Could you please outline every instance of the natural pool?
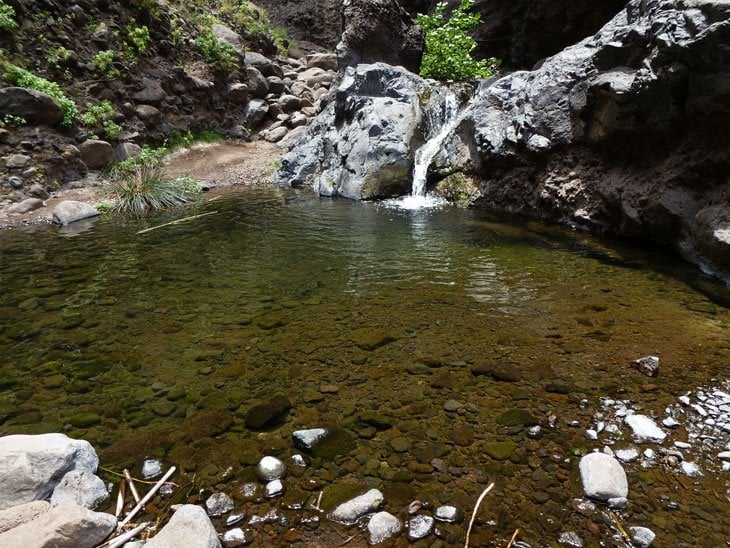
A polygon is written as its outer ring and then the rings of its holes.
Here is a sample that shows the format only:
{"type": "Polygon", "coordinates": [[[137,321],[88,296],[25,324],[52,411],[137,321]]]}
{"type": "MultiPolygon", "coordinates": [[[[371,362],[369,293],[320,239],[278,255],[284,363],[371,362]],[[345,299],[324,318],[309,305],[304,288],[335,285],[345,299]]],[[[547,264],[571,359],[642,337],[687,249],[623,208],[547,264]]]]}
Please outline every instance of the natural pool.
{"type": "MultiPolygon", "coordinates": [[[[583,494],[577,472],[578,455],[606,444],[658,449],[657,444],[633,444],[626,428],[622,438],[600,433],[598,442],[584,437],[605,398],[630,400],[632,408],[660,419],[680,395],[701,386],[720,386],[730,366],[730,312],[719,303],[727,302],[727,290],[707,282],[689,285],[701,277],[690,267],[662,254],[534,223],[507,223],[481,213],[460,210],[400,211],[369,203],[321,200],[307,193],[265,189],[236,191],[191,209],[135,220],[101,219],[88,231],[73,235],[48,226],[0,232],[0,372],[0,434],[59,431],[90,441],[100,453],[103,466],[118,470],[152,455],[183,468],[196,485],[232,492],[253,477],[253,466],[264,453],[285,457],[297,452],[290,437],[293,430],[337,425],[353,437],[353,449],[333,458],[309,458],[309,467],[288,478],[285,498],[261,503],[238,497],[247,514],[263,515],[271,506],[287,519],[258,526],[261,546],[294,541],[329,546],[345,541],[352,532],[323,521],[319,527],[298,525],[307,512],[281,509],[304,502],[324,489],[323,507],[372,485],[384,490],[388,510],[404,519],[409,502],[450,503],[469,514],[478,495],[491,480],[497,485],[482,505],[471,545],[505,545],[518,527],[519,538],[535,546],[556,541],[562,531],[575,531],[587,544],[618,545],[616,521],[600,509],[588,517],[573,510],[571,500],[583,494]],[[277,395],[289,397],[294,407],[279,425],[253,432],[243,424],[248,409],[277,395]],[[648,378],[628,366],[631,360],[650,354],[661,357],[659,378],[648,378]],[[141,234],[137,231],[184,216],[211,212],[215,214],[141,234]],[[536,422],[544,428],[541,436],[529,437],[528,428],[536,422]]],[[[619,524],[648,526],[657,533],[656,546],[720,546],[730,539],[729,474],[695,451],[691,458],[702,462],[704,477],[687,477],[658,459],[646,468],[638,461],[625,465],[629,478],[629,508],[618,515],[619,524]]],[[[465,523],[440,527],[445,545],[463,544],[465,523]]],[[[664,445],[688,437],[681,426],[664,445]]]]}

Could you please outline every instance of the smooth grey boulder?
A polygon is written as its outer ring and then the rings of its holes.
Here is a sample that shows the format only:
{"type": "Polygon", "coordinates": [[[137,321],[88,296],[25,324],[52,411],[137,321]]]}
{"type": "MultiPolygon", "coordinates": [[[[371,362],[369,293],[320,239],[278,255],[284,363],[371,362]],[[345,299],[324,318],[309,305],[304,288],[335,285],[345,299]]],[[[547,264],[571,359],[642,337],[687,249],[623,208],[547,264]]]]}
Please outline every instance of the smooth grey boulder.
{"type": "Polygon", "coordinates": [[[0,510],[0,533],[7,531],[28,522],[49,511],[52,505],[45,501],[35,501],[11,507],[4,510],[0,510]]]}
{"type": "Polygon", "coordinates": [[[52,494],[50,501],[52,506],[56,506],[74,503],[87,508],[93,509],[102,501],[108,498],[109,494],[103,481],[93,473],[87,470],[72,470],[66,474],[55,488],[52,494]]]}
{"type": "Polygon", "coordinates": [[[97,216],[101,213],[90,205],[84,202],[69,200],[61,201],[54,209],[53,214],[53,222],[62,226],[66,226],[77,221],[97,216]]]}
{"type": "Polygon", "coordinates": [[[116,518],[110,514],[95,512],[74,504],[66,504],[61,506],[54,507],[47,511],[42,513],[32,520],[0,534],[0,546],[13,547],[58,548],[91,548],[100,544],[113,530],[117,523],[116,518]]]}
{"type": "Polygon", "coordinates": [[[346,524],[352,524],[359,518],[364,515],[378,510],[384,502],[384,497],[381,491],[375,489],[371,489],[365,493],[339,505],[329,514],[329,518],[334,521],[346,524]]]}
{"type": "Polygon", "coordinates": [[[348,68],[335,92],[335,100],[310,122],[305,133],[291,146],[274,178],[275,183],[284,186],[312,185],[319,194],[327,196],[341,196],[353,199],[368,199],[406,193],[410,191],[410,173],[413,163],[413,150],[423,139],[421,123],[424,117],[422,105],[431,94],[431,88],[426,81],[402,68],[377,63],[348,68]]]}
{"type": "Polygon", "coordinates": [[[18,87],[0,88],[0,114],[16,116],[24,118],[28,123],[54,125],[62,121],[64,115],[63,111],[53,98],[46,94],[35,90],[18,87]]]}
{"type": "Polygon", "coordinates": [[[626,498],[628,494],[628,483],[626,475],[620,463],[613,457],[604,453],[593,452],[582,457],[579,463],[580,474],[584,490],[586,496],[597,500],[606,501],[617,498],[626,498]]]}
{"type": "Polygon", "coordinates": [[[142,150],[140,146],[134,143],[125,142],[118,144],[115,148],[115,155],[117,160],[123,161],[132,158],[136,158],[141,154],[142,150]]]}
{"type": "Polygon", "coordinates": [[[44,434],[40,435],[11,435],[0,438],[0,468],[3,472],[3,479],[0,483],[0,510],[28,502],[48,499],[65,475],[72,470],[83,471],[93,474],[98,466],[99,460],[92,446],[86,441],[72,439],[63,434],[44,434]]]}
{"type": "Polygon", "coordinates": [[[22,154],[13,154],[6,158],[5,166],[9,168],[14,169],[27,168],[31,163],[32,159],[30,156],[22,154]]]}
{"type": "Polygon", "coordinates": [[[243,55],[245,47],[243,39],[239,34],[229,27],[216,23],[211,26],[211,31],[217,39],[231,46],[239,55],[243,55]]]}
{"type": "Polygon", "coordinates": [[[88,139],[79,145],[82,160],[90,169],[99,170],[104,168],[113,162],[115,158],[114,149],[110,143],[102,140],[92,139],[88,139]]]}
{"type": "Polygon", "coordinates": [[[151,539],[145,544],[145,548],[201,548],[220,548],[221,544],[218,538],[216,531],[204,509],[198,506],[185,504],[178,507],[169,522],[151,539]]]}
{"type": "Polygon", "coordinates": [[[264,76],[256,67],[249,66],[245,68],[246,76],[246,85],[251,96],[258,99],[263,99],[269,94],[269,86],[268,82],[264,76]]]}
{"type": "Polygon", "coordinates": [[[30,212],[43,207],[44,203],[42,199],[36,198],[28,198],[16,204],[15,204],[8,209],[10,213],[22,214],[30,212]]]}

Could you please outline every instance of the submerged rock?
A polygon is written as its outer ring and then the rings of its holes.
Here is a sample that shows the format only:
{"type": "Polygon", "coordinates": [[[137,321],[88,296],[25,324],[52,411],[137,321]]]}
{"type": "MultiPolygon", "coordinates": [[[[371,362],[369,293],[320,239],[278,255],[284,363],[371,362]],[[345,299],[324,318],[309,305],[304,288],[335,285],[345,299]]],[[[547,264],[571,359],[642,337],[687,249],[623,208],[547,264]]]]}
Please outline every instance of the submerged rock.
{"type": "Polygon", "coordinates": [[[371,489],[365,493],[339,505],[329,515],[331,520],[347,524],[352,524],[360,517],[366,514],[376,511],[384,502],[384,497],[381,491],[375,489],[371,489]]]}
{"type": "Polygon", "coordinates": [[[625,498],[628,494],[628,483],[626,474],[621,465],[615,458],[604,453],[591,453],[582,457],[579,464],[579,468],[584,491],[587,497],[603,501],[616,498],[625,498]]]}
{"type": "Polygon", "coordinates": [[[350,453],[356,446],[355,441],[352,435],[346,430],[340,427],[319,428],[307,430],[295,431],[292,435],[295,445],[309,454],[315,457],[331,460],[340,455],[350,453]]]}
{"type": "Polygon", "coordinates": [[[407,536],[411,543],[426,537],[432,533],[434,528],[434,518],[426,515],[417,515],[409,520],[407,526],[407,536]]]}
{"type": "Polygon", "coordinates": [[[631,362],[632,367],[636,368],[640,372],[650,377],[656,377],[659,372],[659,358],[655,356],[646,356],[631,362]]]}
{"type": "Polygon", "coordinates": [[[226,494],[222,492],[215,492],[206,500],[205,504],[208,515],[212,517],[218,517],[233,510],[234,506],[233,500],[226,494]]]}
{"type": "Polygon", "coordinates": [[[370,535],[370,544],[378,544],[399,533],[402,528],[402,523],[398,518],[387,512],[381,511],[372,516],[368,524],[368,531],[370,535]]]}
{"type": "Polygon", "coordinates": [[[257,405],[249,409],[245,416],[245,424],[248,429],[261,429],[273,426],[284,419],[292,407],[291,402],[286,396],[278,395],[265,402],[257,405]]]}
{"type": "Polygon", "coordinates": [[[463,518],[463,513],[459,509],[454,506],[450,505],[444,505],[437,508],[434,513],[434,518],[439,521],[449,523],[456,523],[460,522],[463,518]]]}
{"type": "Polygon", "coordinates": [[[271,481],[279,479],[286,473],[286,464],[277,458],[272,456],[264,456],[259,462],[256,468],[256,473],[258,477],[265,481],[271,481]]]}

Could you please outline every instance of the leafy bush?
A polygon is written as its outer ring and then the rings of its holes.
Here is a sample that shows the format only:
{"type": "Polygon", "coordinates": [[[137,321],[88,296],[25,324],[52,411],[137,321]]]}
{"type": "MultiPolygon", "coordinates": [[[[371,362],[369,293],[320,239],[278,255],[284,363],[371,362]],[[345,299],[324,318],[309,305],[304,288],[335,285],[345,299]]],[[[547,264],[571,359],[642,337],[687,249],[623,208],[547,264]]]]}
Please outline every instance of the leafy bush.
{"type": "Polygon", "coordinates": [[[65,62],[71,58],[72,52],[66,48],[62,46],[52,48],[48,49],[46,53],[46,58],[50,66],[58,68],[65,62]]]}
{"type": "Polygon", "coordinates": [[[19,87],[34,89],[50,96],[57,102],[63,111],[64,115],[61,125],[70,126],[74,123],[78,113],[75,103],[67,96],[59,85],[44,78],[35,75],[28,71],[5,61],[2,65],[2,78],[8,82],[19,87]]]}
{"type": "Polygon", "coordinates": [[[107,100],[102,100],[97,106],[87,102],[85,111],[81,116],[81,121],[89,128],[94,129],[100,127],[108,139],[115,139],[119,134],[123,128],[112,120],[115,113],[111,102],[107,100]]]}
{"type": "Polygon", "coordinates": [[[216,69],[223,72],[232,72],[239,68],[239,64],[238,55],[235,49],[229,44],[217,38],[209,28],[203,29],[195,41],[196,46],[208,63],[216,69]]]}
{"type": "Polygon", "coordinates": [[[111,79],[116,78],[120,76],[120,71],[114,67],[116,52],[112,50],[101,50],[93,57],[93,62],[98,71],[103,75],[111,79]]]}
{"type": "Polygon", "coordinates": [[[16,29],[18,25],[14,18],[15,12],[13,7],[0,0],[0,30],[7,32],[10,32],[16,29]]]}
{"type": "Polygon", "coordinates": [[[188,177],[173,179],[166,176],[164,169],[158,161],[153,163],[141,163],[132,171],[114,179],[109,191],[116,201],[115,210],[138,213],[148,210],[160,209],[185,204],[197,198],[201,191],[201,187],[194,181],[188,177]]]}
{"type": "Polygon", "coordinates": [[[143,53],[147,49],[150,39],[149,29],[146,25],[137,26],[135,19],[131,19],[126,27],[128,45],[139,54],[143,53]]]}
{"type": "Polygon", "coordinates": [[[0,118],[0,128],[5,128],[7,127],[16,128],[24,126],[28,122],[25,118],[18,116],[7,114],[0,118]]]}
{"type": "Polygon", "coordinates": [[[449,19],[445,18],[446,3],[442,2],[437,4],[433,15],[419,15],[416,19],[418,23],[426,32],[425,49],[420,72],[421,76],[441,80],[455,80],[459,81],[490,77],[500,62],[496,59],[476,60],[472,58],[471,53],[476,48],[476,42],[468,33],[482,20],[479,13],[470,13],[474,0],[462,0],[452,13],[449,19]]]}

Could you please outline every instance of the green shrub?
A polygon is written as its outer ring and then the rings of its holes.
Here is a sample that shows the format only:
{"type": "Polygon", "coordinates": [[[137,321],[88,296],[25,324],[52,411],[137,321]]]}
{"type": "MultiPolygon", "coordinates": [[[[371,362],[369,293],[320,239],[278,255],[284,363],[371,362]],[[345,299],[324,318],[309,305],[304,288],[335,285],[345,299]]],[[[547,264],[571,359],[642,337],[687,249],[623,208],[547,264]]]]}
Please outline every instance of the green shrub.
{"type": "Polygon", "coordinates": [[[54,48],[50,48],[46,53],[46,58],[50,66],[54,67],[59,68],[61,64],[68,60],[71,56],[72,52],[64,47],[63,46],[59,46],[54,48]]]}
{"type": "Polygon", "coordinates": [[[131,19],[126,27],[127,37],[126,37],[128,46],[140,54],[145,52],[149,44],[150,36],[148,27],[144,25],[138,26],[137,27],[135,19],[131,19]]]}
{"type": "Polygon", "coordinates": [[[63,111],[64,115],[61,125],[70,126],[74,123],[78,113],[76,105],[64,92],[60,86],[56,83],[35,75],[28,71],[5,61],[2,65],[2,78],[11,84],[20,87],[34,89],[50,96],[57,102],[63,111]]]}
{"type": "Polygon", "coordinates": [[[28,122],[24,117],[7,114],[0,118],[0,128],[8,128],[6,127],[14,128],[18,128],[23,126],[28,122]]]}
{"type": "Polygon", "coordinates": [[[110,191],[116,202],[115,210],[135,213],[181,205],[187,203],[198,197],[202,188],[188,176],[175,179],[168,178],[163,168],[159,162],[138,164],[134,170],[117,178],[113,179],[110,191]]]}
{"type": "Polygon", "coordinates": [[[452,13],[449,19],[445,19],[446,2],[437,3],[434,15],[420,15],[415,19],[426,32],[425,49],[420,72],[421,76],[441,80],[455,80],[459,81],[490,77],[500,62],[496,59],[476,60],[472,58],[471,53],[476,46],[476,42],[468,33],[482,20],[479,13],[470,13],[474,0],[462,0],[452,13]]]}
{"type": "Polygon", "coordinates": [[[7,32],[10,32],[16,29],[18,25],[14,18],[15,16],[15,12],[13,7],[0,0],[0,30],[7,32]]]}
{"type": "Polygon", "coordinates": [[[239,68],[239,64],[238,55],[235,49],[229,44],[217,38],[209,28],[205,28],[200,33],[195,41],[196,46],[201,54],[212,67],[222,72],[233,72],[239,68]]]}
{"type": "Polygon", "coordinates": [[[116,52],[112,50],[101,50],[93,57],[93,62],[97,70],[103,75],[111,79],[116,78],[120,76],[120,71],[114,67],[114,64],[116,56],[116,52]]]}
{"type": "MultiPolygon", "coordinates": [[[[97,105],[87,103],[85,111],[81,116],[81,120],[86,127],[93,130],[100,127],[108,139],[115,139],[119,134],[123,128],[112,120],[115,113],[113,106],[109,100],[103,100],[97,105]]],[[[97,136],[92,134],[93,138],[97,136]]]]}

